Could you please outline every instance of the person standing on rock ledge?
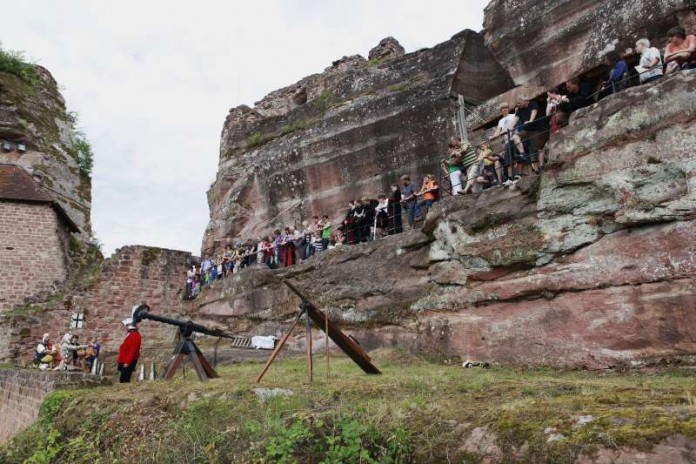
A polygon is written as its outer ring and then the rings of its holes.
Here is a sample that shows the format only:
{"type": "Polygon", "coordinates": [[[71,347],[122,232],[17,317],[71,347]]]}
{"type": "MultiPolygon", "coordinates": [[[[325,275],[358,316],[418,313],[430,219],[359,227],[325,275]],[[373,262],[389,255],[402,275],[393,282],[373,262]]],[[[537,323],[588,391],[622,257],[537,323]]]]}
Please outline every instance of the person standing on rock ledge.
{"type": "Polygon", "coordinates": [[[129,383],[138,361],[140,354],[141,340],[141,336],[132,318],[121,321],[128,331],[126,337],[120,346],[117,361],[120,374],[119,383],[129,383]]]}

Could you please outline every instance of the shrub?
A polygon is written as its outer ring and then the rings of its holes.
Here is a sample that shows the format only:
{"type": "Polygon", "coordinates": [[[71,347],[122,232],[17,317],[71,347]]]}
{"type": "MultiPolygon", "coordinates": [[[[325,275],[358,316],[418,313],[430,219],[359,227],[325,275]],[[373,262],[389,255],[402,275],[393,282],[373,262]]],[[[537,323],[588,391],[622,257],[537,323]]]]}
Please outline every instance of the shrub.
{"type": "Polygon", "coordinates": [[[12,74],[33,85],[37,83],[41,79],[35,65],[27,62],[21,52],[11,51],[7,51],[0,49],[0,72],[12,74]]]}
{"type": "Polygon", "coordinates": [[[328,89],[324,89],[318,97],[317,97],[315,101],[317,108],[324,111],[330,109],[336,102],[336,98],[328,89]]]}
{"type": "Polygon", "coordinates": [[[262,145],[266,143],[274,137],[266,135],[259,132],[254,132],[245,139],[245,147],[248,149],[256,147],[262,145]]]}
{"type": "Polygon", "coordinates": [[[92,148],[90,143],[84,134],[78,132],[75,136],[73,140],[74,147],[77,153],[78,159],[78,163],[80,174],[87,177],[91,177],[94,162],[92,148]]]}

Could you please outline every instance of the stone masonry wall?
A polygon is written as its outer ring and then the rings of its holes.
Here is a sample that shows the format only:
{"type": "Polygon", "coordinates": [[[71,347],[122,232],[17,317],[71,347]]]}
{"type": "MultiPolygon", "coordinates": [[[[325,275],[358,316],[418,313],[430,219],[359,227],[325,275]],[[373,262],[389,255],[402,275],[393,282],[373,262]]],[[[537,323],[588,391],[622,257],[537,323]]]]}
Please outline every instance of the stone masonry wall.
{"type": "Polygon", "coordinates": [[[26,298],[41,292],[51,291],[57,284],[65,280],[67,272],[67,253],[65,241],[60,238],[67,234],[54,210],[48,204],[36,204],[0,201],[0,314],[24,302],[26,298]]]}
{"type": "MultiPolygon", "coordinates": [[[[97,336],[107,352],[116,350],[125,334],[120,321],[129,316],[133,306],[146,301],[154,312],[173,317],[186,318],[185,304],[181,298],[185,282],[185,272],[192,258],[190,253],[149,247],[129,246],[119,250],[103,264],[96,275],[85,277],[71,288],[66,289],[65,294],[39,305],[33,305],[7,313],[0,323],[0,352],[5,359],[20,360],[30,360],[36,343],[44,332],[49,332],[54,340],[69,330],[73,313],[84,314],[84,328],[71,330],[80,335],[80,339],[87,341],[93,336],[97,336]]],[[[177,331],[170,326],[147,321],[140,325],[145,347],[171,343],[177,331]]]]}
{"type": "Polygon", "coordinates": [[[107,381],[91,375],[19,370],[0,369],[0,422],[0,443],[11,438],[21,430],[32,425],[38,416],[41,404],[46,396],[55,390],[62,389],[82,388],[102,384],[107,381]]]}

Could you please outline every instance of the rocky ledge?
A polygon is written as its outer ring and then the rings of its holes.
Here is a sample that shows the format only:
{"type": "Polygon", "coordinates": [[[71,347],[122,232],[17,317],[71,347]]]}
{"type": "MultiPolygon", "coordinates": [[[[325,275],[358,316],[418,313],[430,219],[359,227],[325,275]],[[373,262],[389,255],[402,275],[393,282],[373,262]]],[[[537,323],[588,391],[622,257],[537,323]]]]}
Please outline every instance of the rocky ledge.
{"type": "Polygon", "coordinates": [[[496,62],[479,33],[465,31],[432,48],[405,54],[396,40],[388,37],[370,52],[370,61],[358,55],[340,58],[321,74],[312,75],[290,86],[271,93],[252,107],[244,106],[231,109],[223,127],[217,178],[208,193],[211,219],[203,240],[203,251],[218,249],[236,238],[257,238],[280,226],[298,224],[316,214],[328,214],[335,220],[348,202],[367,194],[376,195],[387,190],[404,173],[418,174],[435,170],[450,137],[457,132],[457,95],[462,95],[470,103],[484,101],[509,89],[513,84],[507,72],[496,62]]]}
{"type": "MultiPolygon", "coordinates": [[[[550,163],[541,177],[524,179],[514,190],[499,188],[474,196],[447,198],[431,210],[424,228],[355,247],[337,247],[288,270],[247,269],[224,282],[224,287],[208,290],[195,304],[198,319],[212,320],[237,332],[280,334],[297,303],[280,282],[289,278],[369,348],[396,344],[423,353],[451,358],[474,358],[503,363],[605,368],[696,353],[696,290],[694,278],[696,274],[696,156],[692,150],[696,143],[696,72],[686,72],[651,85],[633,88],[605,99],[577,114],[550,144],[550,163]]],[[[302,337],[291,342],[303,347],[302,337]]]]}

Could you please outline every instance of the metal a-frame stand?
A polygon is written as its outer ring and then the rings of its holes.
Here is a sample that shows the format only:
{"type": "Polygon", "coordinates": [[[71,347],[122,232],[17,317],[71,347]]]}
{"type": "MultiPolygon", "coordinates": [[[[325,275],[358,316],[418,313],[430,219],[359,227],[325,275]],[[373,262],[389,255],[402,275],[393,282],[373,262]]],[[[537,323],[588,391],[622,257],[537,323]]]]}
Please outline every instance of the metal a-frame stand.
{"type": "Polygon", "coordinates": [[[309,382],[313,380],[313,370],[311,327],[312,322],[323,331],[367,374],[376,375],[382,374],[378,368],[372,364],[370,357],[353,339],[342,332],[336,325],[329,321],[327,316],[323,313],[303,294],[292,284],[286,280],[282,280],[301,300],[298,313],[288,330],[276,346],[255,382],[259,384],[293,331],[304,315],[306,322],[306,353],[309,382]]]}
{"type": "Polygon", "coordinates": [[[204,381],[215,378],[219,378],[218,374],[204,356],[191,337],[192,331],[184,327],[180,327],[179,332],[181,336],[181,341],[175,349],[173,355],[164,372],[162,377],[167,380],[172,379],[178,369],[183,363],[187,356],[191,362],[200,380],[204,381]]]}

